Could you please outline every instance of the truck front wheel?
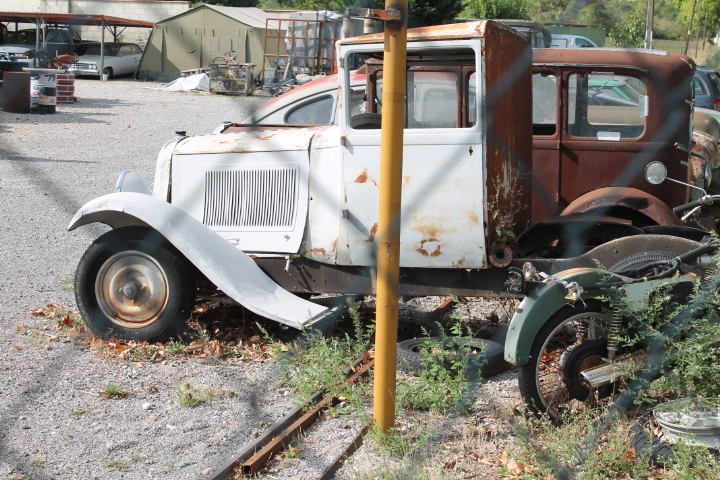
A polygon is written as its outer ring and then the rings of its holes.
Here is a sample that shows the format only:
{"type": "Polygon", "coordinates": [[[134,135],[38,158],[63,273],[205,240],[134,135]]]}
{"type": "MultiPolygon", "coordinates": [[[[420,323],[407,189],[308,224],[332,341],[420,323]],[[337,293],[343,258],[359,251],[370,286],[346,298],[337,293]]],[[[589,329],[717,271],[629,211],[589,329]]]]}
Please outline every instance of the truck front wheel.
{"type": "Polygon", "coordinates": [[[105,233],[91,245],[80,260],[75,277],[76,300],[81,314],[88,328],[102,339],[113,338],[138,341],[164,341],[173,337],[184,336],[195,299],[195,283],[193,271],[183,256],[163,237],[156,231],[141,227],[124,227],[105,233]]]}

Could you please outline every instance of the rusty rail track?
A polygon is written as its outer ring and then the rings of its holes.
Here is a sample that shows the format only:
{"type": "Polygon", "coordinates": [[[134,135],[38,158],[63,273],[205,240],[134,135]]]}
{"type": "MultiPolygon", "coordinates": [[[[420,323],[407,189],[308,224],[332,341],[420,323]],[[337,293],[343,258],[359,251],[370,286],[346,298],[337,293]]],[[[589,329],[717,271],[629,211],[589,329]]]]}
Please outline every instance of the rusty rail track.
{"type": "MultiPolygon", "coordinates": [[[[227,480],[237,474],[250,475],[257,473],[273,455],[288,448],[295,439],[305,430],[316,421],[322,412],[338,403],[337,398],[319,393],[314,396],[304,405],[295,409],[289,414],[266,431],[259,438],[243,451],[229,459],[223,466],[216,469],[206,480],[227,480]]],[[[323,472],[322,479],[330,479],[341,465],[343,461],[362,444],[362,439],[367,430],[366,426],[347,449],[336,459],[331,466],[323,472]]],[[[374,359],[359,367],[347,380],[347,383],[355,383],[366,376],[369,370],[374,364],[374,359]]]]}

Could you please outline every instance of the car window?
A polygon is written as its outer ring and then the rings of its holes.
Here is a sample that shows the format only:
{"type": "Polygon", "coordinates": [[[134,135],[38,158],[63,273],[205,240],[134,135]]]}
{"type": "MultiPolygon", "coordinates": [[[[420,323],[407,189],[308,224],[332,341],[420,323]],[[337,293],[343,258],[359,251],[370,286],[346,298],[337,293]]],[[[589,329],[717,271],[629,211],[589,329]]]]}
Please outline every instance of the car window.
{"type": "MultiPolygon", "coordinates": [[[[458,128],[458,73],[445,71],[412,71],[407,72],[406,96],[407,100],[406,109],[406,128],[416,129],[429,128],[458,128]]],[[[377,75],[376,88],[376,113],[382,113],[382,107],[383,77],[382,72],[377,75]]]]}
{"type": "MultiPolygon", "coordinates": [[[[84,54],[89,56],[94,55],[100,56],[101,52],[100,44],[89,45],[84,54]]],[[[119,46],[115,45],[105,45],[104,52],[104,56],[117,56],[119,50],[119,46]]]]}
{"type": "Polygon", "coordinates": [[[132,55],[134,52],[131,46],[127,45],[126,46],[122,46],[119,51],[119,54],[122,55],[132,55]]]}
{"type": "Polygon", "coordinates": [[[474,71],[468,78],[468,127],[474,126],[477,122],[477,112],[476,89],[476,74],[474,71]]]}
{"type": "Polygon", "coordinates": [[[621,75],[605,74],[573,74],[569,76],[568,109],[568,133],[573,136],[590,137],[595,137],[601,140],[618,140],[622,138],[635,138],[640,136],[644,129],[645,117],[647,113],[647,97],[637,93],[637,84],[634,88],[628,86],[629,77],[621,75]]]}
{"type": "Polygon", "coordinates": [[[707,95],[709,94],[706,87],[701,80],[696,77],[693,77],[692,82],[695,96],[702,95],[707,95]]]}
{"type": "Polygon", "coordinates": [[[557,95],[557,79],[555,75],[544,73],[535,73],[533,76],[533,135],[547,135],[551,136],[555,134],[557,121],[556,115],[557,95]]]}
{"type": "Polygon", "coordinates": [[[433,71],[409,71],[407,77],[407,128],[458,128],[458,81],[457,74],[453,72],[433,71]]]}
{"type": "Polygon", "coordinates": [[[708,74],[708,76],[713,84],[715,85],[718,91],[720,91],[720,75],[716,72],[712,72],[708,74]]]}
{"type": "Polygon", "coordinates": [[[584,39],[580,38],[576,38],[575,41],[576,45],[580,47],[593,47],[593,45],[588,41],[584,39]]]}
{"type": "Polygon", "coordinates": [[[285,122],[287,124],[329,124],[331,123],[334,104],[334,100],[332,96],[328,95],[311,101],[295,108],[286,115],[285,122]]]}
{"type": "Polygon", "coordinates": [[[362,90],[352,90],[350,94],[350,115],[353,116],[361,114],[366,112],[365,92],[363,88],[362,90]]]}

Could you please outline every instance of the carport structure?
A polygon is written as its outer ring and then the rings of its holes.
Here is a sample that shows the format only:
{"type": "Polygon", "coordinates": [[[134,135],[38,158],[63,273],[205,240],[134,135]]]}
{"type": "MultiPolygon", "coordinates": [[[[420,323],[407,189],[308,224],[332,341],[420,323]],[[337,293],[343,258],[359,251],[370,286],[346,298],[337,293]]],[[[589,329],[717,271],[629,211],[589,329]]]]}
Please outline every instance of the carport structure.
{"type": "Polygon", "coordinates": [[[19,23],[26,23],[35,24],[36,32],[36,50],[40,50],[40,39],[45,37],[40,35],[40,31],[50,25],[72,25],[97,26],[102,30],[101,39],[101,72],[104,67],[104,44],[105,33],[106,29],[112,29],[113,40],[118,37],[118,28],[122,28],[121,33],[124,29],[129,27],[148,28],[153,28],[155,23],[103,15],[83,14],[37,13],[5,12],[0,12],[0,22],[6,22],[15,23],[15,29],[17,32],[19,23]]]}

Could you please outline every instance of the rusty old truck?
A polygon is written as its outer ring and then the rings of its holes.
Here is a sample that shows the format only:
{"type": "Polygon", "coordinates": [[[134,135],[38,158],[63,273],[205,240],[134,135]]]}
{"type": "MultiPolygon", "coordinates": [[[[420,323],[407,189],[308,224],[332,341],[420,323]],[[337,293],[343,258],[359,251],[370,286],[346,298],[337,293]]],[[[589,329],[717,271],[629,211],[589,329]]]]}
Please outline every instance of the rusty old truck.
{"type": "MultiPolygon", "coordinates": [[[[503,293],[508,268],[531,259],[538,269],[551,272],[574,266],[593,266],[595,261],[610,265],[627,256],[649,250],[683,253],[695,247],[706,233],[697,224],[714,226],[713,211],[681,220],[673,210],[709,188],[718,165],[693,150],[693,99],[690,81],[695,65],[687,56],[657,51],[565,51],[533,54],[526,37],[492,20],[409,30],[401,227],[401,296],[446,295],[473,296],[503,293]],[[662,163],[673,181],[654,186],[644,178],[644,168],[653,161],[662,163]]],[[[181,334],[197,299],[223,298],[291,327],[304,328],[331,317],[332,311],[309,297],[319,293],[370,294],[374,293],[378,219],[380,125],[383,100],[383,35],[370,35],[338,41],[337,125],[227,125],[213,134],[189,136],[180,133],[161,148],[151,195],[146,183],[132,172],[123,172],[114,193],[89,201],[73,218],[68,229],[99,221],[113,227],[90,246],[78,264],[75,287],[78,306],[89,328],[101,337],[156,341],[181,334]],[[350,68],[363,63],[367,81],[360,108],[348,108],[353,93],[350,68]]]]}

